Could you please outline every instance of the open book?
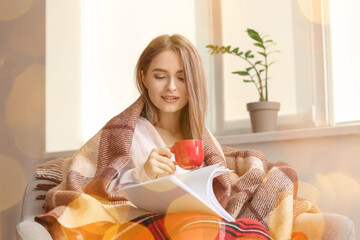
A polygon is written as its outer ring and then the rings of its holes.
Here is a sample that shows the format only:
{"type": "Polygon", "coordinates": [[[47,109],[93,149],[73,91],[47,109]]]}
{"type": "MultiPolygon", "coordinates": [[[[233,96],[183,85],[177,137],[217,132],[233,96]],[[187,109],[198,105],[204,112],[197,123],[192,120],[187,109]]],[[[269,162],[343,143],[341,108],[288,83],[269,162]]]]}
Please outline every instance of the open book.
{"type": "Polygon", "coordinates": [[[151,212],[158,213],[192,212],[204,213],[218,216],[228,221],[235,221],[233,217],[220,205],[215,196],[213,190],[213,179],[217,176],[230,171],[232,171],[223,167],[219,167],[219,163],[194,170],[177,176],[172,175],[130,186],[123,188],[122,191],[127,198],[129,200],[137,207],[151,212]]]}

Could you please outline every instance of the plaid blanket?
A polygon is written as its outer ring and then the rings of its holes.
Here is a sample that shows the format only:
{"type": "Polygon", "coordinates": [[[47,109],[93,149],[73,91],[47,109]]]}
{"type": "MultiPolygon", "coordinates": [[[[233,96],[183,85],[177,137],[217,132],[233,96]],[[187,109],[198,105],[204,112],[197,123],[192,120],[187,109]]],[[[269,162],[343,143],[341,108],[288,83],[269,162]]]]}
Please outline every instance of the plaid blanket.
{"type": "MultiPolygon", "coordinates": [[[[131,220],[149,213],[136,208],[125,197],[120,194],[107,191],[107,186],[119,170],[123,168],[129,160],[132,138],[137,120],[141,113],[144,106],[141,96],[137,101],[124,111],[112,119],[78,151],[71,158],[56,159],[37,167],[37,177],[52,180],[58,184],[49,190],[45,199],[45,206],[46,214],[40,215],[34,219],[47,227],[55,239],[64,239],[64,229],[70,230],[98,223],[102,225],[129,223],[131,220]]],[[[216,197],[221,205],[236,219],[246,218],[255,220],[267,228],[271,236],[275,239],[290,239],[292,234],[292,226],[294,218],[302,212],[317,212],[316,208],[308,201],[297,199],[297,176],[295,171],[285,163],[281,162],[273,163],[268,162],[266,157],[262,152],[251,150],[240,150],[227,147],[220,149],[209,131],[205,128],[202,138],[204,144],[205,164],[210,165],[217,163],[235,171],[227,174],[223,174],[215,178],[213,184],[216,197]]]]}
{"type": "Polygon", "coordinates": [[[223,239],[229,240],[242,239],[265,240],[272,239],[263,225],[251,219],[239,219],[234,222],[225,222],[218,218],[213,216],[194,213],[174,213],[169,215],[155,214],[144,215],[125,223],[119,224],[100,223],[98,222],[90,224],[89,225],[71,229],[63,228],[63,232],[67,239],[90,239],[94,240],[113,239],[136,239],[141,240],[145,239],[149,240],[154,239],[162,240],[173,239],[202,239],[206,240],[213,239],[219,240],[223,239]]]}

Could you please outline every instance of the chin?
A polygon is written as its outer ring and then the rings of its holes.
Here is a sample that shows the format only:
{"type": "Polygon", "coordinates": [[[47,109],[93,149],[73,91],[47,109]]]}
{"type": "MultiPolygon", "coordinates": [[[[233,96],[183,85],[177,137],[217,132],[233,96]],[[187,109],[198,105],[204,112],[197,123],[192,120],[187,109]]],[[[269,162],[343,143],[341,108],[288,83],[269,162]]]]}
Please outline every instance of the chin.
{"type": "Polygon", "coordinates": [[[158,107],[159,110],[165,113],[176,113],[182,110],[185,106],[184,104],[184,106],[180,105],[181,106],[176,106],[172,105],[174,106],[162,106],[158,107]]]}
{"type": "Polygon", "coordinates": [[[174,113],[178,112],[182,110],[182,108],[164,108],[160,109],[162,112],[167,113],[174,113]]]}

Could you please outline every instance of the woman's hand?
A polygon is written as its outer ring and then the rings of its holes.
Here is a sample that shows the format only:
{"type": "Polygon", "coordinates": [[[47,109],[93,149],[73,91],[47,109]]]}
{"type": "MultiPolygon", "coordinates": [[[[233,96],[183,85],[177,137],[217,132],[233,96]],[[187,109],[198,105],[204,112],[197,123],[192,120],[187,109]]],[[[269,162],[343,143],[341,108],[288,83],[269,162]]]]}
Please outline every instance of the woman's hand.
{"type": "Polygon", "coordinates": [[[144,169],[146,173],[151,179],[155,179],[162,176],[169,175],[173,174],[174,173],[176,169],[175,165],[171,159],[171,152],[169,148],[164,147],[162,148],[154,148],[149,155],[148,159],[147,160],[144,165],[144,169]]]}

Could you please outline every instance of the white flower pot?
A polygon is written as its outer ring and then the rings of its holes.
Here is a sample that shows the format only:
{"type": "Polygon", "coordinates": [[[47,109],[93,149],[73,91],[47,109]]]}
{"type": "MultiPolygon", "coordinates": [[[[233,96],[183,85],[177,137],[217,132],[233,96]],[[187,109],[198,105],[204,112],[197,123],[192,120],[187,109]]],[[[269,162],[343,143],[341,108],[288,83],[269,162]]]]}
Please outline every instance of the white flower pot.
{"type": "Polygon", "coordinates": [[[261,101],[257,102],[247,103],[247,110],[249,111],[252,129],[253,133],[260,132],[275,131],[277,128],[277,118],[278,112],[280,108],[280,103],[278,102],[272,102],[266,101],[260,102],[261,101]]]}

